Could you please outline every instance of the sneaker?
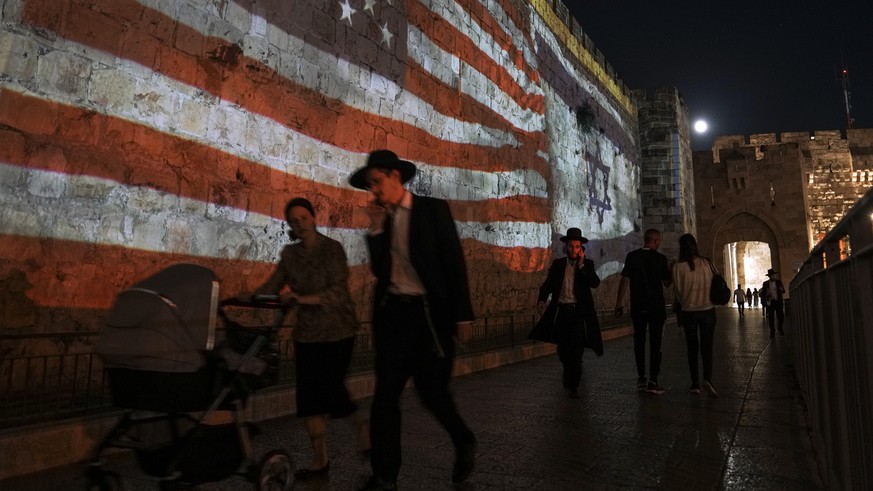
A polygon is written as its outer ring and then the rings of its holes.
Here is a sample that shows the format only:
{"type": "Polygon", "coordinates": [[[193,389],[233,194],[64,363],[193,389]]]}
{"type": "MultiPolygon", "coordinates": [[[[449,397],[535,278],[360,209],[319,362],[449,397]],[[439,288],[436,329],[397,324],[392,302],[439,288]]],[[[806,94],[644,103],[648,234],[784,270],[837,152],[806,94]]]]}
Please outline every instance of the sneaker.
{"type": "Polygon", "coordinates": [[[718,393],[712,385],[710,381],[706,380],[704,380],[702,386],[703,384],[703,387],[711,397],[716,398],[718,397],[718,393]]]}
{"type": "Polygon", "coordinates": [[[650,381],[647,385],[646,392],[652,394],[657,395],[661,395],[665,393],[666,389],[658,385],[657,381],[650,381]]]}
{"type": "Polygon", "coordinates": [[[701,392],[700,387],[697,385],[692,385],[689,389],[689,393],[696,395],[699,395],[701,392]]]}
{"type": "Polygon", "coordinates": [[[640,377],[639,377],[637,382],[637,386],[636,386],[638,391],[645,391],[647,388],[647,378],[644,376],[640,377]]]}

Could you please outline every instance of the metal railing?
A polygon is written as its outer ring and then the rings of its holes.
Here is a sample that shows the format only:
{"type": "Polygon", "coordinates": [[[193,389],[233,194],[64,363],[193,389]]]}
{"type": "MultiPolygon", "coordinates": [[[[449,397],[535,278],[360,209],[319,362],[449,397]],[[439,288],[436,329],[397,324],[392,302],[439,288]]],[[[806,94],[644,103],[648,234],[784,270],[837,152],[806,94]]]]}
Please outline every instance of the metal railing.
{"type": "Polygon", "coordinates": [[[792,306],[789,313],[792,325],[796,332],[794,349],[796,369],[805,396],[817,446],[823,453],[820,463],[832,489],[873,489],[873,367],[873,189],[871,189],[826,236],[813,250],[796,275],[789,288],[792,306]]]}

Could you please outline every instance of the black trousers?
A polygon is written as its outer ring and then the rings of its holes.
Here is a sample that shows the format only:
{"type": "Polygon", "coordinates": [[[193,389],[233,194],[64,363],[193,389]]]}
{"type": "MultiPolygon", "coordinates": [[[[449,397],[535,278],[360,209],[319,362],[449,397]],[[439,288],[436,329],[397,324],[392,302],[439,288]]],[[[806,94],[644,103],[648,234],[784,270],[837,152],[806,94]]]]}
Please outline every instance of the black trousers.
{"type": "Polygon", "coordinates": [[[647,333],[648,332],[650,351],[650,367],[649,376],[651,381],[656,381],[659,376],[662,356],[662,345],[663,329],[666,318],[666,313],[637,312],[632,312],[631,316],[634,328],[634,349],[636,366],[639,377],[645,377],[646,373],[645,360],[645,349],[647,333]]]}
{"type": "Polygon", "coordinates": [[[440,354],[428,321],[428,313],[423,301],[404,299],[389,295],[375,313],[374,322],[374,339],[376,355],[376,385],[371,412],[371,465],[375,476],[386,481],[396,481],[402,461],[401,452],[401,421],[400,398],[407,382],[411,377],[424,406],[430,411],[449,434],[456,448],[475,442],[475,437],[459,414],[449,389],[449,384],[454,356],[454,340],[442,330],[438,340],[444,353],[440,354]]]}
{"type": "Polygon", "coordinates": [[[715,308],[703,311],[683,311],[679,317],[679,322],[684,330],[686,343],[688,363],[692,385],[699,388],[700,383],[698,361],[698,352],[702,360],[704,380],[711,381],[712,373],[714,332],[717,320],[715,308]]]}
{"type": "Polygon", "coordinates": [[[555,322],[555,329],[554,338],[556,342],[558,355],[563,367],[562,383],[565,388],[573,390],[578,388],[581,380],[582,362],[584,347],[585,320],[581,309],[575,305],[571,306],[559,305],[555,322]]]}
{"type": "Polygon", "coordinates": [[[767,315],[770,334],[774,334],[777,326],[775,321],[778,320],[778,329],[781,334],[783,331],[784,317],[783,300],[771,300],[768,305],[767,315]]]}

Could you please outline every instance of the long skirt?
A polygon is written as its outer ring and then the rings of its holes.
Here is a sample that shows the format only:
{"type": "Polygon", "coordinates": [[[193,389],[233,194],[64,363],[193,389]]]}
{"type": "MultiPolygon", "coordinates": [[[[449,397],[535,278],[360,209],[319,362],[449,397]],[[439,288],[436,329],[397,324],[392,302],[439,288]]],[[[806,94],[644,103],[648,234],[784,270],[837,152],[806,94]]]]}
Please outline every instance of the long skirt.
{"type": "Polygon", "coordinates": [[[328,342],[295,342],[296,392],[297,416],[301,417],[328,414],[333,418],[342,418],[354,413],[357,407],[350,399],[345,384],[345,379],[351,359],[355,338],[351,337],[340,341],[328,342]]]}

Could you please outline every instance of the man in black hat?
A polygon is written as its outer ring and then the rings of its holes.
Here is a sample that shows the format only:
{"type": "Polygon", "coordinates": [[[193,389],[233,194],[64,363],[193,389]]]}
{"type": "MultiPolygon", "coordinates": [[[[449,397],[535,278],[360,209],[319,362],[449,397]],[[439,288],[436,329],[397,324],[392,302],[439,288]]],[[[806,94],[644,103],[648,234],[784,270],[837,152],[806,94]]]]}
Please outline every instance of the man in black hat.
{"type": "Polygon", "coordinates": [[[538,309],[543,315],[530,334],[529,338],[557,344],[558,355],[563,367],[563,385],[570,397],[578,398],[578,386],[581,379],[582,357],[584,348],[590,348],[600,357],[603,353],[603,344],[591,289],[600,285],[600,279],[595,270],[593,261],[585,257],[583,244],[588,242],[579,228],[568,228],[567,235],[560,238],[564,245],[565,257],[553,261],[545,281],[540,288],[538,298],[538,309]],[[551,297],[548,306],[545,302],[551,297]]]}
{"type": "Polygon", "coordinates": [[[766,274],[769,279],[763,283],[763,286],[760,294],[762,299],[766,299],[766,305],[769,328],[771,338],[775,337],[776,320],[778,319],[778,330],[780,335],[784,335],[783,327],[784,321],[784,309],[783,311],[785,289],[782,283],[778,278],[778,272],[770,268],[766,274]]]}
{"type": "Polygon", "coordinates": [[[459,414],[449,390],[449,383],[455,352],[455,334],[462,340],[469,339],[474,318],[463,251],[448,204],[443,200],[411,194],[403,185],[417,173],[415,166],[387,150],[376,150],[369,155],[366,166],[357,170],[348,180],[352,186],[370,191],[375,199],[366,206],[371,223],[367,239],[371,260],[371,269],[377,280],[374,293],[373,330],[376,355],[376,386],[372,405],[371,424],[372,451],[371,456],[372,476],[364,488],[368,490],[395,489],[401,463],[401,429],[400,396],[408,380],[412,378],[423,403],[450,435],[456,450],[456,459],[452,475],[453,482],[463,482],[473,471],[476,438],[459,414]]]}

